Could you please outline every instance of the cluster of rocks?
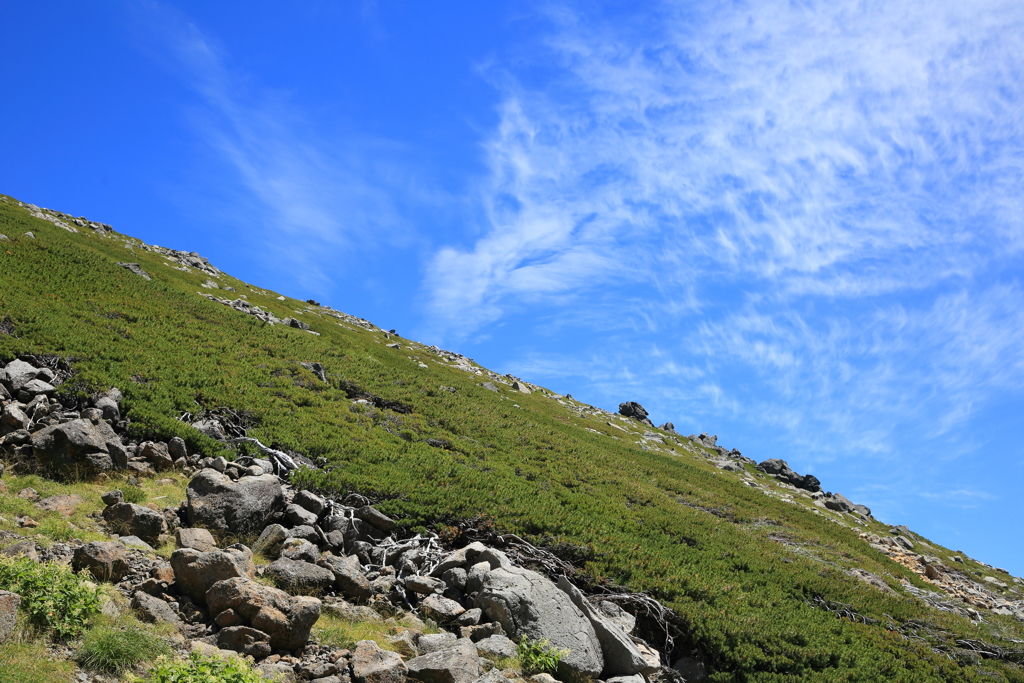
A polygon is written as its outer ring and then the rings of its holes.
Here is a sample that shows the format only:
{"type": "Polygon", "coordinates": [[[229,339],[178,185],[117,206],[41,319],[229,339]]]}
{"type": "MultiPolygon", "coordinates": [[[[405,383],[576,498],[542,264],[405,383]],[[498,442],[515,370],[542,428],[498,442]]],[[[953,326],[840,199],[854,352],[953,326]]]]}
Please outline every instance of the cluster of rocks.
{"type": "MultiPolygon", "coordinates": [[[[1005,581],[992,576],[975,576],[964,566],[951,566],[935,556],[920,553],[906,528],[893,527],[888,537],[872,533],[862,533],[861,537],[873,547],[918,574],[938,591],[927,594],[906,583],[903,587],[937,608],[958,613],[972,619],[980,619],[979,610],[985,610],[1024,621],[1024,600],[1010,600],[998,591],[1005,591],[1010,587],[1009,582],[1024,587],[1024,579],[1012,577],[1003,570],[994,570],[1005,574],[1005,581]]],[[[964,565],[964,560],[961,556],[953,555],[952,562],[964,565]]]]}
{"type": "Polygon", "coordinates": [[[88,228],[102,235],[113,231],[110,225],[88,220],[84,217],[76,217],[57,211],[36,206],[31,204],[21,203],[23,207],[27,208],[32,216],[49,222],[69,232],[77,233],[79,228],[88,228]]]}
{"type": "Polygon", "coordinates": [[[796,488],[805,490],[813,493],[821,491],[820,481],[812,474],[800,475],[793,471],[784,460],[778,459],[769,459],[760,463],[757,467],[761,471],[774,477],[778,480],[788,484],[796,488]]]}
{"type": "Polygon", "coordinates": [[[243,312],[271,325],[276,324],[280,324],[309,332],[313,334],[320,334],[311,330],[308,324],[300,320],[291,317],[280,319],[275,316],[271,313],[250,302],[243,298],[239,298],[232,300],[222,299],[208,293],[197,292],[198,294],[218,303],[228,306],[240,312],[243,312]]]}
{"type": "MultiPolygon", "coordinates": [[[[445,555],[432,536],[398,540],[398,524],[371,506],[349,507],[307,491],[298,491],[265,471],[269,462],[249,458],[249,466],[211,462],[188,485],[188,500],[179,512],[183,524],[241,535],[259,535],[252,548],[272,562],[260,571],[285,591],[323,596],[329,609],[337,609],[337,599],[382,610],[409,609],[449,630],[452,647],[421,655],[438,661],[482,648],[515,654],[514,638],[544,639],[569,652],[563,661],[564,671],[608,678],[656,673],[661,657],[588,602],[564,577],[557,584],[541,574],[516,566],[501,550],[475,543],[445,555]]],[[[242,545],[227,549],[181,548],[170,559],[181,588],[195,603],[206,606],[220,630],[217,645],[255,655],[279,649],[266,619],[246,604],[265,604],[273,597],[252,580],[251,551],[242,545]]],[[[306,619],[325,604],[311,597],[285,608],[284,597],[276,593],[280,624],[288,623],[290,632],[307,634],[306,619]]],[[[419,637],[410,639],[409,651],[419,651],[419,637]]],[[[420,661],[407,661],[410,677],[420,661]]],[[[176,531],[180,543],[187,529],[176,531]]],[[[618,617],[623,613],[607,603],[618,617]]]]}
{"type": "Polygon", "coordinates": [[[189,456],[184,441],[176,437],[167,442],[125,442],[121,436],[129,422],[121,414],[122,393],[115,388],[92,395],[83,409],[65,407],[55,396],[57,380],[54,370],[17,359],[0,369],[0,452],[8,454],[17,467],[29,471],[39,469],[48,474],[60,477],[93,477],[123,470],[133,476],[146,476],[173,469],[186,470],[200,466],[201,456],[189,456]]]}

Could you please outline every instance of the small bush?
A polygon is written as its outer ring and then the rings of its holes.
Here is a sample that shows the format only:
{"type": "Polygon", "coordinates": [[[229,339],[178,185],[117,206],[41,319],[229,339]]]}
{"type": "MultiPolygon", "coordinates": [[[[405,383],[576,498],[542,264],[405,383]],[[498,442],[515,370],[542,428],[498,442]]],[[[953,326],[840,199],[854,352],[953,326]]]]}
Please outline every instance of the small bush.
{"type": "Polygon", "coordinates": [[[120,489],[123,494],[123,500],[128,503],[141,504],[145,502],[148,498],[148,494],[143,488],[130,485],[125,485],[120,489]]]}
{"type": "Polygon", "coordinates": [[[243,661],[237,658],[222,659],[214,656],[205,656],[193,650],[188,660],[182,661],[172,661],[166,660],[159,662],[150,674],[147,683],[266,683],[266,679],[260,674],[252,669],[243,661]]]}
{"type": "Polygon", "coordinates": [[[23,558],[12,560],[0,559],[0,588],[19,594],[22,598],[21,609],[26,612],[33,627],[49,632],[59,639],[71,638],[79,635],[100,608],[99,589],[87,581],[84,577],[74,574],[68,566],[57,564],[39,563],[23,558]]]}
{"type": "Polygon", "coordinates": [[[104,625],[91,629],[85,635],[76,660],[83,666],[92,669],[110,673],[120,674],[145,661],[151,661],[162,655],[170,654],[170,648],[163,640],[139,625],[130,624],[122,627],[104,625]]]}
{"type": "Polygon", "coordinates": [[[569,654],[569,650],[551,647],[548,640],[531,640],[525,637],[518,643],[518,656],[521,663],[523,674],[527,676],[542,673],[554,674],[562,658],[569,654]]]}

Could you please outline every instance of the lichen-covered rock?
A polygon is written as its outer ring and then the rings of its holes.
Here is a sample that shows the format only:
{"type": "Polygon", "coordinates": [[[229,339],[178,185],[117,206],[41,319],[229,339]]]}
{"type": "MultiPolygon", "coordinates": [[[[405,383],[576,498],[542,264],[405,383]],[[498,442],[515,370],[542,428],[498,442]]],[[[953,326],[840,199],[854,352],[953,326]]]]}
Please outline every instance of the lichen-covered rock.
{"type": "Polygon", "coordinates": [[[274,649],[294,650],[304,646],[308,640],[310,630],[319,618],[321,611],[321,601],[315,598],[304,596],[292,596],[279,589],[259,584],[245,577],[237,577],[215,583],[205,595],[210,614],[216,617],[228,610],[233,610],[254,628],[267,634],[271,645],[274,649]]]}
{"type": "Polygon", "coordinates": [[[383,650],[373,641],[364,640],[357,643],[351,661],[351,667],[354,680],[358,683],[403,683],[408,672],[408,668],[397,653],[383,650]]]}
{"type": "Polygon", "coordinates": [[[157,545],[160,535],[166,533],[167,529],[165,519],[160,513],[145,507],[131,503],[122,502],[106,507],[102,514],[111,530],[121,535],[127,535],[137,536],[150,545],[157,545]]]}
{"type": "Polygon", "coordinates": [[[305,591],[322,591],[331,587],[335,581],[335,576],[330,570],[308,562],[292,560],[282,557],[272,563],[267,569],[267,574],[273,577],[277,584],[288,590],[305,591]]]}
{"type": "Polygon", "coordinates": [[[85,544],[74,551],[72,559],[72,566],[75,571],[87,570],[97,581],[108,581],[117,584],[127,573],[129,569],[124,545],[116,542],[104,542],[100,541],[85,544]]]}
{"type": "Polygon", "coordinates": [[[339,557],[327,552],[318,562],[319,565],[331,571],[335,578],[335,589],[348,599],[358,602],[364,602],[372,596],[373,592],[369,581],[363,572],[361,564],[356,556],[339,557]]]}
{"type": "Polygon", "coordinates": [[[233,578],[251,579],[255,574],[251,551],[243,545],[237,544],[219,551],[203,552],[190,548],[177,549],[171,556],[170,561],[179,590],[201,604],[205,604],[207,591],[217,582],[233,578]]]}
{"type": "Polygon", "coordinates": [[[132,606],[142,621],[153,623],[162,621],[174,624],[178,623],[182,620],[174,611],[167,602],[157,597],[148,594],[140,590],[133,595],[132,606]]]}
{"type": "Polygon", "coordinates": [[[119,438],[109,425],[101,420],[95,423],[87,419],[75,419],[62,424],[50,425],[34,433],[31,440],[34,455],[47,470],[62,476],[92,476],[109,471],[115,466],[115,458],[119,461],[124,451],[119,438]]]}
{"type": "Polygon", "coordinates": [[[480,677],[481,673],[478,653],[476,645],[468,639],[459,639],[451,646],[407,661],[408,677],[426,683],[470,683],[480,677]]]}
{"type": "Polygon", "coordinates": [[[241,534],[257,533],[267,525],[272,515],[283,507],[283,493],[280,480],[272,475],[244,477],[236,481],[225,475],[212,469],[204,469],[190,481],[187,491],[188,502],[187,513],[189,525],[241,534]]]}
{"type": "Polygon", "coordinates": [[[517,639],[525,636],[533,640],[548,640],[553,647],[570,651],[558,665],[561,677],[570,676],[572,671],[596,678],[604,669],[604,661],[599,641],[590,620],[573,604],[571,599],[548,579],[533,571],[514,567],[496,569],[487,574],[474,606],[481,608],[490,620],[499,622],[510,637],[517,639]]]}
{"type": "Polygon", "coordinates": [[[17,611],[22,599],[18,594],[0,589],[0,643],[5,642],[14,632],[17,622],[17,611]]]}
{"type": "Polygon", "coordinates": [[[218,549],[215,539],[208,529],[197,528],[180,528],[175,531],[175,536],[176,548],[192,548],[204,552],[210,552],[218,549]]]}

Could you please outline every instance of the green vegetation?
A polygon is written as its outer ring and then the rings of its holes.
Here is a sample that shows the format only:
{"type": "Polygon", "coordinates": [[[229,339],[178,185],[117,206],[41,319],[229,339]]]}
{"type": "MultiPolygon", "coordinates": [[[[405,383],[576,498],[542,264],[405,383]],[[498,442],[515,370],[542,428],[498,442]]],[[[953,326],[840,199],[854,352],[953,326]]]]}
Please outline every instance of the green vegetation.
{"type": "Polygon", "coordinates": [[[182,661],[162,660],[154,667],[148,678],[144,679],[147,683],[265,683],[267,679],[252,669],[242,659],[233,657],[223,659],[217,656],[205,656],[193,650],[188,660],[182,661]]]}
{"type": "Polygon", "coordinates": [[[74,666],[72,662],[64,660],[53,660],[47,657],[46,649],[43,643],[14,643],[0,644],[0,683],[66,683],[72,680],[74,666]]]}
{"type": "MultiPolygon", "coordinates": [[[[398,629],[411,628],[415,625],[392,619],[388,620],[350,620],[328,613],[323,613],[312,630],[313,634],[320,643],[340,649],[354,649],[357,642],[364,640],[373,640],[383,649],[390,650],[405,655],[412,654],[403,649],[402,644],[389,638],[400,630],[398,629]]],[[[425,633],[436,633],[438,629],[429,627],[420,631],[425,633]]]]}
{"type": "Polygon", "coordinates": [[[100,608],[99,590],[82,576],[74,574],[65,564],[39,563],[23,558],[13,560],[0,557],[0,588],[19,594],[22,599],[20,609],[28,615],[30,624],[41,632],[61,639],[74,637],[80,634],[100,608]]]}
{"type": "Polygon", "coordinates": [[[119,623],[98,625],[85,634],[77,659],[84,667],[109,673],[122,674],[132,669],[141,663],[154,661],[161,656],[169,656],[172,650],[152,629],[132,619],[126,619],[119,623]]]}
{"type": "Polygon", "coordinates": [[[568,650],[551,647],[549,642],[545,640],[532,640],[528,638],[524,638],[518,643],[517,652],[524,675],[528,676],[540,673],[555,674],[562,658],[569,654],[568,650]]]}
{"type": "MultiPolygon", "coordinates": [[[[123,405],[136,438],[182,436],[192,452],[233,457],[234,453],[176,418],[232,411],[262,443],[326,461],[322,469],[299,472],[298,481],[321,490],[376,494],[381,510],[400,519],[410,530],[433,527],[458,540],[458,520],[475,518],[573,556],[594,583],[609,581],[648,592],[678,612],[688,629],[682,645],[701,653],[714,681],[1024,681],[1021,668],[1009,658],[986,658],[958,649],[957,640],[991,643],[1006,651],[1020,650],[1024,624],[993,614],[980,623],[929,608],[904,590],[904,583],[926,588],[922,578],[868,546],[857,532],[887,533],[888,526],[818,509],[802,494],[785,501],[774,481],[750,470],[759,489],[689,453],[645,450],[638,445],[643,429],[540,391],[525,396],[499,383],[495,393],[478,385],[493,378],[446,366],[427,347],[331,316],[328,311],[222,276],[216,289],[202,288],[209,275],[179,266],[125,235],[73,234],[32,216],[14,201],[0,199],[0,232],[12,238],[0,245],[0,320],[9,319],[0,338],[0,360],[26,353],[53,354],[70,359],[77,373],[60,388],[67,401],[113,385],[124,391],[123,405]],[[296,329],[269,325],[197,293],[233,299],[240,296],[279,317],[306,321],[319,336],[296,329]],[[889,595],[845,573],[856,566],[880,576],[896,593],[889,595]],[[138,262],[154,278],[149,282],[116,265],[118,261],[138,262]],[[301,366],[303,362],[321,362],[327,370],[327,383],[301,366]],[[857,618],[839,618],[824,606],[836,604],[857,618]]],[[[149,500],[167,505],[184,494],[179,483],[168,493],[149,491],[149,500]]],[[[949,558],[953,551],[922,542],[923,552],[949,558]]],[[[30,503],[0,501],[31,514],[30,503]]]]}

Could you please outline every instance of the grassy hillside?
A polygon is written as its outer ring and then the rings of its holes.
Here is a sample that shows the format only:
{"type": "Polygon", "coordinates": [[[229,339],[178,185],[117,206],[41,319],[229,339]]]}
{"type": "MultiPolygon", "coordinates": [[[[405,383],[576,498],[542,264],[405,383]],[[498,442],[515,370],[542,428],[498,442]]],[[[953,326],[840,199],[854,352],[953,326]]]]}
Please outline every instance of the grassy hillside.
{"type": "MultiPolygon", "coordinates": [[[[179,264],[128,236],[79,228],[77,234],[34,216],[16,200],[0,198],[0,279],[0,360],[26,353],[66,356],[77,373],[61,389],[69,393],[119,386],[136,436],[183,437],[192,450],[225,455],[223,446],[175,418],[226,408],[244,418],[250,434],[268,445],[327,461],[323,467],[299,475],[306,485],[329,490],[371,492],[385,500],[379,507],[413,527],[482,516],[497,527],[549,545],[572,544],[595,582],[606,580],[647,591],[677,611],[688,624],[689,640],[682,647],[699,651],[716,681],[1024,681],[1024,625],[1011,617],[988,613],[979,622],[927,607],[905,587],[929,588],[919,576],[868,545],[860,532],[887,534],[890,526],[820,509],[806,496],[787,489],[750,467],[746,473],[725,472],[673,442],[643,441],[644,427],[540,389],[524,395],[486,373],[457,368],[451,357],[316,306],[179,264]],[[206,296],[248,301],[277,317],[302,319],[315,332],[266,323],[206,296]],[[894,592],[889,594],[846,573],[854,566],[880,576],[894,592]],[[989,643],[998,658],[968,653],[967,641],[989,643]],[[147,281],[116,263],[136,262],[153,277],[147,281]],[[327,381],[300,365],[322,363],[327,381]],[[498,392],[479,386],[492,381],[498,392]]],[[[925,541],[920,551],[950,562],[951,551],[925,541]]],[[[991,570],[970,561],[965,569],[983,574],[991,570]]]]}

